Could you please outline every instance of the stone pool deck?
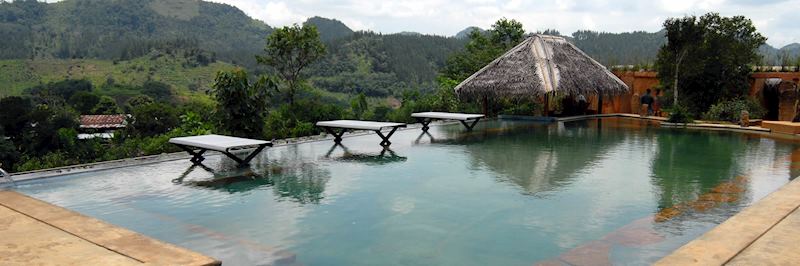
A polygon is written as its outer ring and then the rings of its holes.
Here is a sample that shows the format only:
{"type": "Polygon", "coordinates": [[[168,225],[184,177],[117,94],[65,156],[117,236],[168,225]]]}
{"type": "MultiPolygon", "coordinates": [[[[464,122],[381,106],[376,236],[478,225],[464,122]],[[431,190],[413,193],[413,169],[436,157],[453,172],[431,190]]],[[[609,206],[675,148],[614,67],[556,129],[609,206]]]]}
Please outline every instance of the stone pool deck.
{"type": "Polygon", "coordinates": [[[673,253],[659,261],[654,265],[796,265],[800,260],[800,249],[796,248],[800,240],[800,181],[795,180],[750,206],[700,237],[683,246],[673,253]]]}
{"type": "Polygon", "coordinates": [[[159,265],[222,265],[218,260],[170,244],[164,243],[131,231],[80,214],[12,191],[0,191],[0,265],[140,265],[144,264],[159,265]]]}

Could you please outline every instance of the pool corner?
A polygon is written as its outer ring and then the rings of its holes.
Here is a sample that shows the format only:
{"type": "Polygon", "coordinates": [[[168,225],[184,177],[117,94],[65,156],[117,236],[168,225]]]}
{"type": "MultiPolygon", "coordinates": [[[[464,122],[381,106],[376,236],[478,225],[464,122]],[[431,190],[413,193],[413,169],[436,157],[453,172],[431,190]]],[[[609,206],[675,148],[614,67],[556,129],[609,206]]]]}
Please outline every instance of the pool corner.
{"type": "Polygon", "coordinates": [[[0,232],[3,236],[0,240],[0,245],[3,249],[0,253],[0,264],[72,265],[77,264],[112,265],[131,265],[146,264],[169,265],[193,265],[204,266],[221,265],[221,261],[189,250],[159,241],[148,237],[66,209],[8,190],[0,190],[0,232]]]}

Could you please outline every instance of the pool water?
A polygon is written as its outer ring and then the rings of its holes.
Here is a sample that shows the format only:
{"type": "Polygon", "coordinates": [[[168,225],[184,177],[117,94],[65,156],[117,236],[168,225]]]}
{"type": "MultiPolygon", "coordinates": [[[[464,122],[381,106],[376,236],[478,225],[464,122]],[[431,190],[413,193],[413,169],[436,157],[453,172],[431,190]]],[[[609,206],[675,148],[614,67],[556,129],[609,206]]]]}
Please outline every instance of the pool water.
{"type": "Polygon", "coordinates": [[[651,122],[619,118],[573,122],[546,124],[530,122],[486,121],[469,133],[457,124],[432,127],[428,135],[415,128],[396,132],[390,151],[381,149],[377,135],[348,137],[338,146],[329,140],[273,147],[256,158],[249,169],[235,169],[233,162],[218,155],[207,158],[205,167],[192,167],[187,159],[17,183],[16,191],[221,259],[225,265],[528,265],[540,263],[569,264],[642,264],[653,263],[799,175],[791,160],[800,157],[800,146],[754,134],[659,128],[651,122]]]}

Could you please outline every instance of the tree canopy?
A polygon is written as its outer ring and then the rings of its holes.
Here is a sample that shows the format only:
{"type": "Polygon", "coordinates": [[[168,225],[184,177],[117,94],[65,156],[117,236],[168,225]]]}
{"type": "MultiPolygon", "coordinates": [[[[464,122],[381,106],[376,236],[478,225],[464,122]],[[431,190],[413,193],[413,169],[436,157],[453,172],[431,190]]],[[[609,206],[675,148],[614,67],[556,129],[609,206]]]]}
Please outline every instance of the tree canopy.
{"type": "Polygon", "coordinates": [[[476,29],[469,33],[469,39],[463,51],[454,54],[448,58],[447,63],[441,72],[443,77],[460,82],[479,70],[509,49],[515,46],[525,39],[525,32],[521,23],[515,20],[508,20],[504,18],[499,20],[486,32],[482,32],[476,29]]]}
{"type": "Polygon", "coordinates": [[[656,66],[662,85],[670,96],[678,95],[677,102],[687,107],[688,111],[696,116],[706,111],[708,107],[719,102],[745,96],[749,89],[748,74],[752,71],[751,66],[759,60],[758,49],[767,39],[760,34],[750,20],[742,16],[723,17],[716,13],[710,13],[699,17],[692,16],[668,19],[664,24],[668,41],[659,51],[656,66]]]}
{"type": "Polygon", "coordinates": [[[256,59],[259,64],[263,64],[270,67],[286,82],[287,92],[286,92],[289,99],[290,105],[294,105],[294,99],[295,93],[306,72],[307,67],[324,56],[326,50],[324,45],[320,39],[319,33],[314,25],[310,24],[306,24],[302,26],[296,24],[277,29],[267,37],[267,42],[262,55],[257,55],[256,59]]]}
{"type": "Polygon", "coordinates": [[[277,85],[271,78],[263,77],[255,82],[251,82],[246,72],[242,69],[238,69],[230,72],[220,72],[217,76],[213,88],[213,93],[218,103],[217,114],[223,127],[233,135],[243,137],[259,138],[263,135],[264,123],[267,110],[267,98],[271,90],[275,90],[277,85]]]}

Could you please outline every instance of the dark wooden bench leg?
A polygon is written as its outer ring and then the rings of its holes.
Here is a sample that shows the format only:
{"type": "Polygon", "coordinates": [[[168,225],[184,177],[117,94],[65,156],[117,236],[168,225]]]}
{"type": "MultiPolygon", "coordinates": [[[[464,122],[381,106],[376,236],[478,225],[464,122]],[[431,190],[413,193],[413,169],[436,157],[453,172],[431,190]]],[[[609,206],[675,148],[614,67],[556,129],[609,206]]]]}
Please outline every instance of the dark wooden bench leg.
{"type": "Polygon", "coordinates": [[[385,147],[391,145],[391,142],[389,140],[390,137],[394,134],[397,129],[397,127],[393,127],[391,131],[386,135],[382,135],[384,134],[380,131],[382,130],[375,130],[376,134],[382,138],[382,143],[381,141],[380,145],[385,147]]]}
{"type": "Polygon", "coordinates": [[[322,128],[328,133],[334,136],[334,139],[335,143],[341,143],[343,134],[346,132],[346,129],[342,129],[341,131],[337,133],[333,128],[325,127],[322,128]]]}
{"type": "Polygon", "coordinates": [[[476,124],[477,124],[480,119],[481,118],[476,118],[478,119],[473,120],[472,123],[467,123],[467,121],[461,120],[458,121],[462,123],[467,129],[469,131],[471,131],[476,124]]]}
{"type": "Polygon", "coordinates": [[[272,146],[271,142],[270,144],[266,144],[260,145],[247,156],[243,159],[242,159],[228,151],[222,152],[224,154],[238,163],[240,167],[249,165],[250,161],[256,156],[265,148],[269,146],[272,146]]]}
{"type": "Polygon", "coordinates": [[[206,149],[200,149],[196,152],[191,148],[187,146],[183,145],[175,144],[179,147],[185,151],[189,154],[193,156],[190,160],[193,164],[198,164],[205,160],[203,156],[203,154],[208,150],[206,149]]]}
{"type": "Polygon", "coordinates": [[[426,132],[428,131],[429,127],[428,125],[433,121],[433,119],[417,117],[415,119],[420,123],[422,124],[422,130],[426,132]]]}

